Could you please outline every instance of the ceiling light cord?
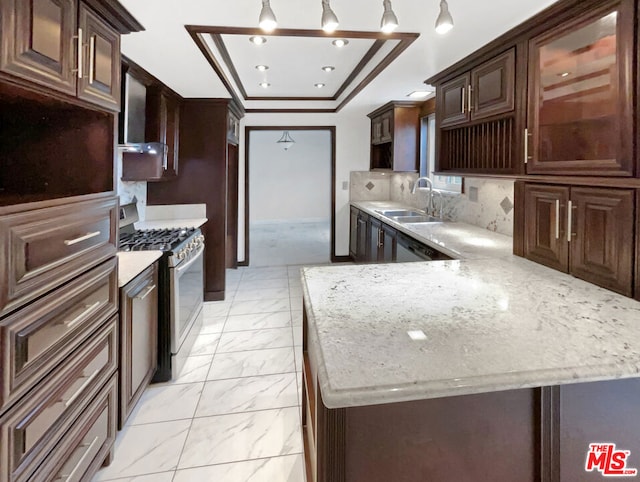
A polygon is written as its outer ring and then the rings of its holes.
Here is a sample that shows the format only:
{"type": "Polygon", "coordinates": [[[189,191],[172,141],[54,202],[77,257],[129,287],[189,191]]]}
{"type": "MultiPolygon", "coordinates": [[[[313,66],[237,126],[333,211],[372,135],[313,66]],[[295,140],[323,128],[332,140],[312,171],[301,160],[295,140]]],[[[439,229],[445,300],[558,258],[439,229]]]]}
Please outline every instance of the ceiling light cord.
{"type": "Polygon", "coordinates": [[[394,31],[398,26],[398,20],[392,8],[391,1],[389,0],[383,0],[384,13],[383,13],[380,26],[381,30],[385,33],[390,33],[394,31]]]}
{"type": "Polygon", "coordinates": [[[449,11],[447,1],[445,0],[440,0],[440,12],[436,20],[435,27],[436,32],[440,34],[444,34],[451,30],[454,24],[453,19],[449,11]]]}
{"type": "Polygon", "coordinates": [[[322,15],[321,24],[322,28],[325,32],[330,33],[334,32],[337,28],[339,24],[338,18],[331,8],[329,0],[322,0],[322,9],[323,11],[322,15]]]}
{"type": "Polygon", "coordinates": [[[273,31],[277,26],[277,20],[273,11],[270,5],[270,0],[262,0],[262,7],[261,12],[259,18],[259,24],[260,28],[267,32],[273,31]]]}

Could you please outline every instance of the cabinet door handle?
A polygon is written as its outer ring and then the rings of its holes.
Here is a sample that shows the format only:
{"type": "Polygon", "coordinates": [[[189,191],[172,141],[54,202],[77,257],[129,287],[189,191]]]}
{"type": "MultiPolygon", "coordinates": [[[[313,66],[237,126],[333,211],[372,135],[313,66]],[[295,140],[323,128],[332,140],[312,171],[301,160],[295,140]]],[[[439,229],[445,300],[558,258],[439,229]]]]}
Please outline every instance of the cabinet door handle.
{"type": "Polygon", "coordinates": [[[555,202],[555,238],[559,240],[560,222],[560,200],[557,199],[555,202]]]}
{"type": "Polygon", "coordinates": [[[156,284],[154,284],[150,286],[144,291],[144,293],[135,297],[136,300],[143,300],[156,288],[156,284]]]}
{"type": "Polygon", "coordinates": [[[462,114],[465,114],[466,112],[466,87],[462,87],[462,114]]]}
{"type": "Polygon", "coordinates": [[[528,152],[528,141],[529,135],[528,128],[524,128],[524,163],[527,164],[529,159],[528,152]]]}
{"type": "Polygon", "coordinates": [[[83,76],[83,55],[84,51],[83,42],[83,32],[82,28],[78,28],[78,33],[77,37],[78,41],[77,56],[77,75],[80,80],[83,76]]]}
{"type": "Polygon", "coordinates": [[[65,239],[64,244],[68,246],[71,246],[78,243],[92,238],[100,235],[102,231],[97,231],[95,232],[87,233],[87,234],[71,240],[66,240],[65,239]]]}
{"type": "Polygon", "coordinates": [[[94,80],[95,57],[95,35],[90,36],[89,51],[89,84],[93,84],[94,80]]]}
{"type": "Polygon", "coordinates": [[[572,237],[572,211],[573,207],[572,205],[572,201],[569,200],[568,202],[567,227],[567,241],[570,242],[572,237]]]}
{"type": "Polygon", "coordinates": [[[73,327],[90,313],[94,311],[101,303],[101,301],[98,301],[90,305],[85,305],[86,309],[73,319],[62,322],[68,329],[73,327]]]}
{"type": "Polygon", "coordinates": [[[468,112],[471,113],[473,109],[472,98],[473,90],[471,85],[469,85],[468,88],[468,100],[467,98],[468,104],[468,112]]]}

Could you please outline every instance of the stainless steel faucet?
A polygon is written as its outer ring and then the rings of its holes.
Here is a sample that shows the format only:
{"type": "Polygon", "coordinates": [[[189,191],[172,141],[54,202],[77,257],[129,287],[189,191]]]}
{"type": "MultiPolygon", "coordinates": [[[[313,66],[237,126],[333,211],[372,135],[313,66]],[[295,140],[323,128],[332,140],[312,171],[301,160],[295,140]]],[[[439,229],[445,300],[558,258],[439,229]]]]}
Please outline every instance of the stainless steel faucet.
{"type": "Polygon", "coordinates": [[[433,206],[433,184],[430,178],[426,177],[419,177],[415,182],[412,189],[411,194],[415,194],[418,189],[425,189],[418,186],[421,180],[425,181],[429,190],[428,202],[425,210],[430,214],[433,206]]]}

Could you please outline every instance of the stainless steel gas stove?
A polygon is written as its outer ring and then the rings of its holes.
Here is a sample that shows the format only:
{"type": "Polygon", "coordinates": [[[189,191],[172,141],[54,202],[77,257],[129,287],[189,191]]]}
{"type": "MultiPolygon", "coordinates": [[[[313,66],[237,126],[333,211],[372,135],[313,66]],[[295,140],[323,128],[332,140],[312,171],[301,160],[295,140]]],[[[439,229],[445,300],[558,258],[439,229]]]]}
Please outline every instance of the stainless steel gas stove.
{"type": "Polygon", "coordinates": [[[181,228],[142,230],[136,230],[133,224],[139,220],[136,207],[133,203],[120,207],[120,251],[160,250],[164,253],[160,259],[159,282],[158,368],[153,379],[154,382],[166,381],[177,377],[200,329],[202,318],[203,294],[203,276],[204,238],[199,228],[181,228]]]}

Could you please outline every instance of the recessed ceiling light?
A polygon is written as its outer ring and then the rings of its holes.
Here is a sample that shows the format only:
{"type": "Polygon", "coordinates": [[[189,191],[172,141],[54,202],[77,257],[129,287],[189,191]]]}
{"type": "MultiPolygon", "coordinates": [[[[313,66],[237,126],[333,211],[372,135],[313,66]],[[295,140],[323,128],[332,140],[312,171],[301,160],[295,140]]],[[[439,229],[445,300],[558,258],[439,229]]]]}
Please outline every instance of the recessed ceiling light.
{"type": "Polygon", "coordinates": [[[263,72],[269,69],[269,67],[265,65],[256,65],[255,68],[260,71],[263,72]]]}
{"type": "Polygon", "coordinates": [[[420,90],[418,91],[414,91],[408,94],[407,96],[411,98],[424,98],[431,94],[433,92],[428,91],[420,90]]]}
{"type": "Polygon", "coordinates": [[[325,87],[325,84],[323,83],[317,83],[313,85],[317,88],[321,88],[325,87]]]}
{"type": "Polygon", "coordinates": [[[344,47],[344,46],[348,45],[349,41],[346,39],[337,39],[333,41],[332,40],[332,44],[337,47],[340,48],[344,47]]]}
{"type": "Polygon", "coordinates": [[[266,88],[270,87],[271,84],[267,82],[263,82],[259,83],[259,86],[266,89],[266,88]]]}
{"type": "Polygon", "coordinates": [[[267,40],[265,37],[261,36],[253,36],[249,38],[249,41],[257,45],[259,45],[263,44],[267,42],[267,40]]]}
{"type": "Polygon", "coordinates": [[[333,66],[324,66],[323,65],[322,70],[326,72],[331,72],[335,70],[335,67],[333,66]]]}

